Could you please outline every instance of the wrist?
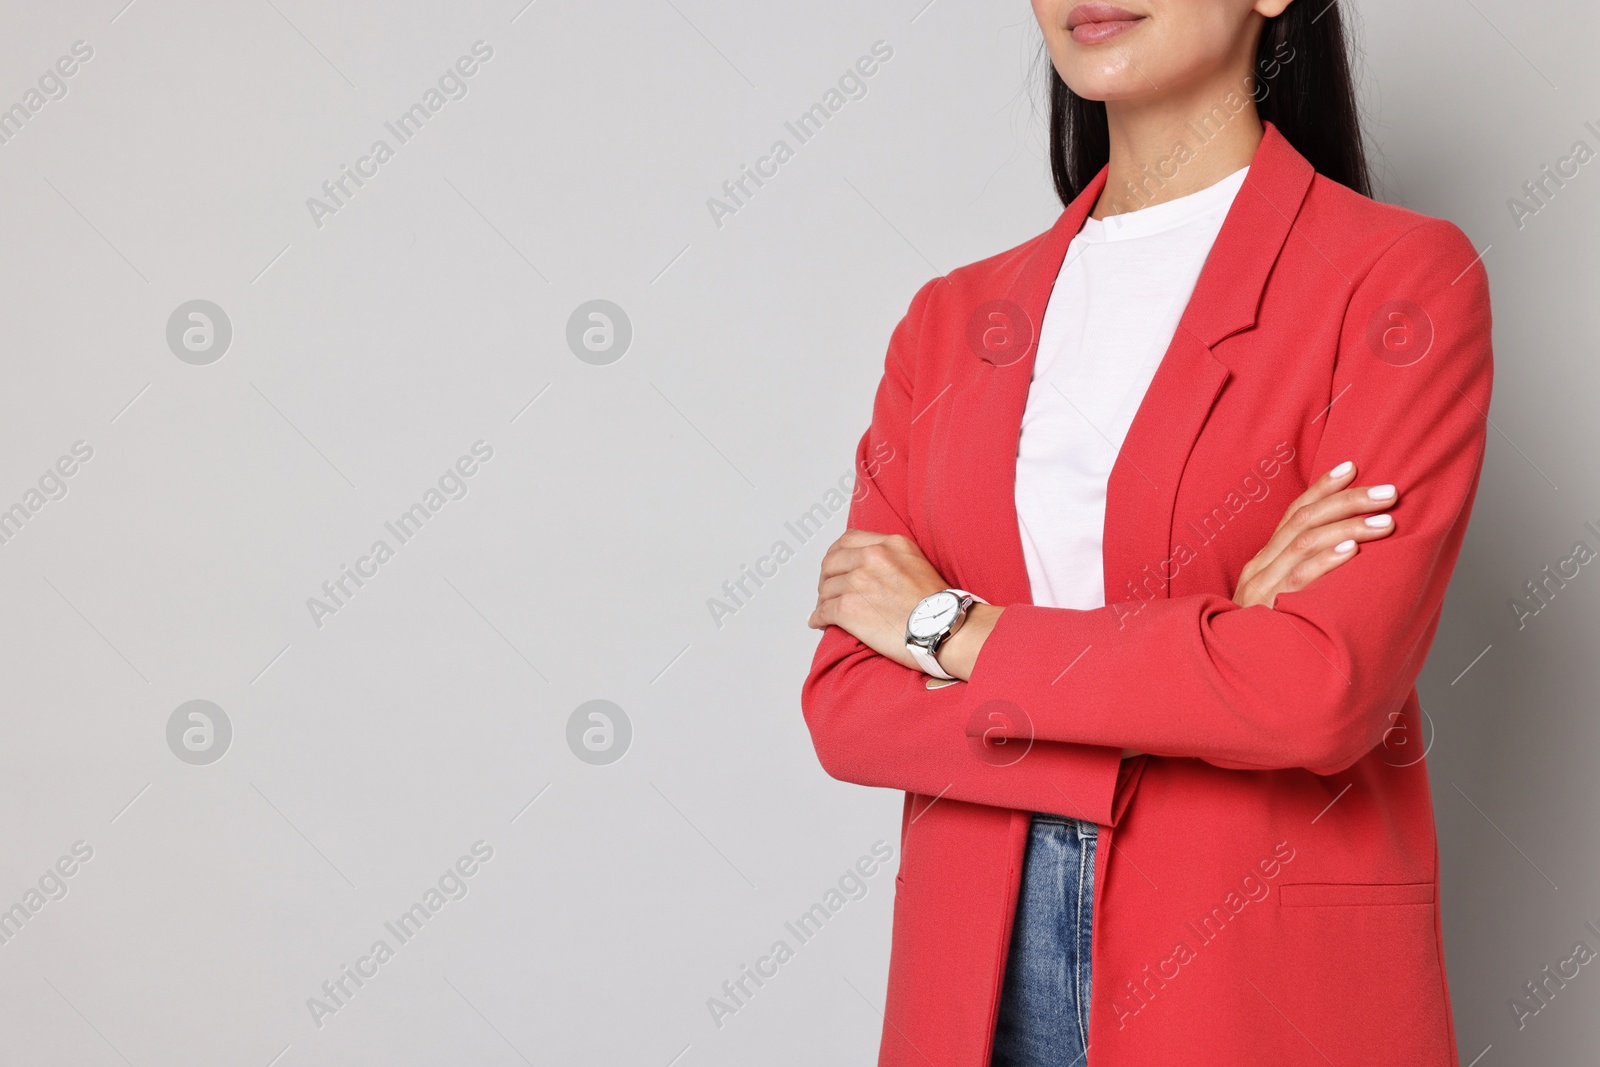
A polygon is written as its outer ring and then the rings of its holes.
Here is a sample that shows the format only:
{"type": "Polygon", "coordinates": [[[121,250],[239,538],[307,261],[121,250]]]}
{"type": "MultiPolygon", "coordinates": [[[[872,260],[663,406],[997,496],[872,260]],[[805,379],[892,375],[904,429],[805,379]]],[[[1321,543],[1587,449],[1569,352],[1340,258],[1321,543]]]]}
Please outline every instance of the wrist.
{"type": "Polygon", "coordinates": [[[994,605],[975,603],[968,611],[961,627],[949,636],[940,647],[937,656],[940,666],[950,675],[964,681],[970,678],[980,651],[1004,609],[994,605]]]}

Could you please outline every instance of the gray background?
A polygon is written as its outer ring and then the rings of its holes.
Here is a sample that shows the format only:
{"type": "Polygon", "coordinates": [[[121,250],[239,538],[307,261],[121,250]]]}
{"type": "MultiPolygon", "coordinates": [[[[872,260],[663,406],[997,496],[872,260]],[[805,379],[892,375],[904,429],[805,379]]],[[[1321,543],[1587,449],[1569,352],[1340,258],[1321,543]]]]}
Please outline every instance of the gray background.
{"type": "MultiPolygon", "coordinates": [[[[147,0],[41,5],[12,0],[0,10],[0,106],[10,106],[79,39],[94,55],[0,152],[5,377],[0,392],[0,508],[16,503],[80,439],[95,453],[0,552],[1,908],[13,905],[79,840],[95,852],[0,952],[0,1062],[24,1064],[870,1064],[876,1054],[893,892],[888,868],[720,1029],[705,1006],[880,838],[896,844],[900,796],[833,783],[815,765],[797,701],[816,635],[803,627],[826,534],[801,547],[784,528],[848,473],[890,331],[921,281],[1043,231],[1059,211],[1046,179],[1036,25],[1021,0],[764,5],[698,0],[409,4],[147,0]],[[705,204],[880,39],[895,54],[831,123],[720,229],[705,204]],[[479,39],[495,50],[455,99],[319,229],[305,204],[479,39]],[[480,439],[495,456],[338,614],[315,627],[305,604],[480,439]],[[319,1029],[306,1005],[479,839],[495,851],[454,900],[319,1029]],[[171,312],[190,299],[214,300],[232,320],[232,347],[207,367],[180,362],[164,338],[171,312]],[[568,316],[596,297],[625,308],[635,337],[621,361],[595,367],[567,349],[568,316]],[[168,716],[195,698],[216,702],[234,729],[223,759],[192,766],[167,747],[168,716]],[[621,706],[634,732],[623,759],[595,767],[568,749],[568,717],[594,698],[621,706]],[[719,629],[705,601],[782,538],[799,554],[719,629]]],[[[1588,968],[1519,1033],[1506,1002],[1600,920],[1593,702],[1600,579],[1588,568],[1521,631],[1508,601],[1600,520],[1593,345],[1600,163],[1590,164],[1520,229],[1506,203],[1600,119],[1594,5],[1427,0],[1359,6],[1364,92],[1383,198],[1456,221],[1487,254],[1499,371],[1478,508],[1420,692],[1431,719],[1448,961],[1464,1064],[1566,1064],[1595,1048],[1600,981],[1588,968]]]]}

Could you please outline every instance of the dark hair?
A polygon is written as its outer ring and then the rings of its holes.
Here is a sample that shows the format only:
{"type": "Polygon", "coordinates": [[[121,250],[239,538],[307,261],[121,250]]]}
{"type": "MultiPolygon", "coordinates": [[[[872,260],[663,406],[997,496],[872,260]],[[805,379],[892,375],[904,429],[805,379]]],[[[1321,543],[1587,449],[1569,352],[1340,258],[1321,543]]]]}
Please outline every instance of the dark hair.
{"type": "MultiPolygon", "coordinates": [[[[1280,15],[1265,20],[1256,54],[1254,92],[1241,88],[1241,95],[1254,95],[1259,118],[1273,123],[1284,137],[1321,174],[1364,195],[1372,195],[1354,89],[1347,40],[1336,1],[1317,9],[1324,0],[1294,0],[1280,15]]],[[[1050,84],[1050,162],[1055,188],[1063,204],[1068,205],[1109,160],[1109,135],[1105,102],[1078,97],[1064,82],[1052,64],[1046,62],[1050,84]]]]}

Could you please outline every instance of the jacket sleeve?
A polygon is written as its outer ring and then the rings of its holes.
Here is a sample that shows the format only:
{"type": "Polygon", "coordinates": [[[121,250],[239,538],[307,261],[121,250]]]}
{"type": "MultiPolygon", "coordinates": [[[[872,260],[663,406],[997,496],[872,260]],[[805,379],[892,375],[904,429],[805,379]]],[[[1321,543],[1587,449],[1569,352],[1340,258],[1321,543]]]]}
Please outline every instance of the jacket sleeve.
{"type": "Polygon", "coordinates": [[[1461,545],[1483,458],[1492,369],[1487,277],[1469,240],[1451,223],[1427,219],[1398,238],[1358,283],[1345,312],[1325,429],[1314,451],[1316,473],[1354,459],[1360,484],[1396,484],[1395,533],[1360,548],[1353,559],[1299,591],[1277,597],[1274,608],[1236,606],[1226,594],[1186,595],[1084,611],[1007,606],[979,654],[968,687],[967,701],[1004,699],[1028,709],[1036,737],[1094,745],[1131,747],[1156,755],[1195,757],[1232,769],[1306,768],[1321,775],[1340,772],[1374,748],[1411,692],[1436,628],[1446,587],[1461,545]],[[1413,340],[1432,339],[1421,360],[1401,366],[1370,339],[1385,328],[1417,330],[1413,340]],[[1056,683],[1063,649],[1090,650],[1056,683]]]}
{"type": "MultiPolygon", "coordinates": [[[[802,707],[821,766],[833,777],[858,784],[894,788],[938,798],[1065,815],[1105,824],[1114,822],[1113,802],[1121,761],[1121,747],[1004,739],[1020,710],[1004,699],[973,702],[967,698],[972,687],[958,683],[929,691],[925,676],[875,652],[839,626],[826,627],[802,690],[802,707]]],[[[909,426],[914,417],[912,377],[921,321],[932,291],[943,279],[933,279],[919,291],[892,336],[870,426],[860,441],[856,457],[856,490],[849,513],[850,527],[915,538],[908,520],[909,426]]]]}

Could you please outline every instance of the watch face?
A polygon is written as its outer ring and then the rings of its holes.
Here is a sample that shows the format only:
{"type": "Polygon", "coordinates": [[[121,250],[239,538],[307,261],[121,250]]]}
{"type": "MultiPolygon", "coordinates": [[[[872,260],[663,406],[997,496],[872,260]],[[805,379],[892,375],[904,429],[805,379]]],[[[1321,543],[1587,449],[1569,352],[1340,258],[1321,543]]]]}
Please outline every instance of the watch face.
{"type": "Polygon", "coordinates": [[[953,622],[959,608],[960,600],[954,593],[943,591],[925,598],[913,611],[908,622],[908,631],[913,637],[926,638],[941,632],[953,622]]]}

